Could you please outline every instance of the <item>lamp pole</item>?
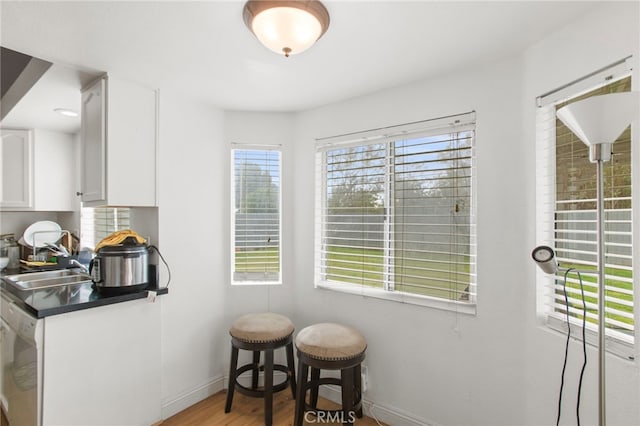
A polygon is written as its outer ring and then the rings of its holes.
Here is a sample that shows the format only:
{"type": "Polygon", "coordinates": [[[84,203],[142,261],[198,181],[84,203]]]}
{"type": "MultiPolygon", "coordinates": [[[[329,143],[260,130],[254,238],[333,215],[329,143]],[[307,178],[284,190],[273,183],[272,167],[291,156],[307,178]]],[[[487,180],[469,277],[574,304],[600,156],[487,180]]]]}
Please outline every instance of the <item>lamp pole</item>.
{"type": "Polygon", "coordinates": [[[599,426],[606,426],[605,362],[606,350],[605,344],[606,340],[606,305],[605,301],[606,287],[605,255],[604,180],[604,162],[610,161],[612,153],[612,145],[628,125],[637,119],[640,108],[640,94],[636,92],[623,92],[591,97],[568,105],[557,111],[557,117],[589,147],[589,158],[591,163],[596,163],[597,192],[596,196],[597,224],[597,257],[598,291],[598,349],[599,389],[598,393],[599,401],[599,426]]]}
{"type": "MultiPolygon", "coordinates": [[[[604,161],[599,154],[596,161],[597,195],[597,259],[598,281],[598,358],[599,374],[598,378],[599,388],[599,405],[598,409],[599,421],[600,426],[606,426],[606,392],[605,357],[606,353],[605,346],[605,320],[606,316],[605,307],[605,291],[606,283],[605,279],[606,275],[605,270],[605,231],[604,202],[604,161]]],[[[609,143],[601,145],[595,145],[591,148],[597,148],[600,152],[602,147],[610,147],[609,143]]]]}

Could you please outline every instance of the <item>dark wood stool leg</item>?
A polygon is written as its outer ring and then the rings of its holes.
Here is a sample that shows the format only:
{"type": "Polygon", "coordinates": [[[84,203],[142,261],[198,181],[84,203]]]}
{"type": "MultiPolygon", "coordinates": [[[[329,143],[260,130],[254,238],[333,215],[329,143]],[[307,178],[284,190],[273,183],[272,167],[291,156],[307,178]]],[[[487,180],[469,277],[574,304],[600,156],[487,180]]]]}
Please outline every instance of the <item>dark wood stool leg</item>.
{"type": "Polygon", "coordinates": [[[341,370],[341,379],[342,383],[341,386],[343,418],[343,424],[348,425],[353,424],[355,419],[354,404],[354,393],[355,387],[354,368],[346,368],[341,370]]]}
{"type": "Polygon", "coordinates": [[[225,413],[229,413],[231,409],[235,387],[236,381],[236,374],[238,358],[239,349],[232,344],[230,366],[229,375],[229,379],[225,409],[225,413]]]}
{"type": "Polygon", "coordinates": [[[274,350],[272,349],[265,350],[264,373],[264,396],[265,418],[265,426],[272,426],[272,414],[273,392],[273,376],[274,354],[274,350]]]}
{"type": "Polygon", "coordinates": [[[253,367],[254,365],[252,372],[252,389],[257,389],[258,387],[259,370],[260,366],[260,358],[261,352],[259,351],[253,351],[253,367]]]}
{"type": "Polygon", "coordinates": [[[295,410],[294,422],[294,426],[302,426],[305,409],[306,390],[308,375],[309,366],[299,359],[298,364],[298,374],[295,410]]]}
{"type": "MultiPolygon", "coordinates": [[[[312,406],[315,411],[317,408],[318,397],[319,391],[319,385],[313,385],[310,390],[310,402],[311,408],[312,406]]],[[[318,368],[311,367],[311,381],[313,382],[319,380],[321,370],[318,368]]]]}
{"type": "Polygon", "coordinates": [[[362,383],[361,364],[357,364],[354,368],[354,377],[355,381],[354,392],[354,405],[360,403],[360,407],[356,411],[356,415],[359,419],[363,417],[362,383]]]}
{"type": "Polygon", "coordinates": [[[294,355],[293,346],[292,342],[286,345],[286,354],[288,370],[287,374],[291,386],[292,396],[295,401],[296,395],[296,380],[294,355]]]}

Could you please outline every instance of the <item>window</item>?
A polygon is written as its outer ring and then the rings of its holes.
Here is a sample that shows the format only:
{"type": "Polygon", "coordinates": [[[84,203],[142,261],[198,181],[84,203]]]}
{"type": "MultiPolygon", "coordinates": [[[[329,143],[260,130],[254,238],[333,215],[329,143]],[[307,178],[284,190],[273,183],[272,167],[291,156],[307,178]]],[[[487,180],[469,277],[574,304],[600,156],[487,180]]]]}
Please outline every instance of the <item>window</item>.
{"type": "MultiPolygon", "coordinates": [[[[556,118],[556,110],[566,105],[593,96],[631,90],[631,79],[628,68],[621,66],[613,69],[608,69],[591,78],[588,87],[583,83],[581,88],[570,86],[564,89],[564,94],[540,106],[537,117],[538,171],[538,208],[539,240],[555,248],[561,267],[593,270],[594,274],[582,273],[585,297],[587,329],[591,331],[588,340],[593,339],[597,332],[598,312],[597,298],[598,288],[597,276],[596,196],[596,166],[590,162],[586,145],[556,118]]],[[[629,126],[614,144],[612,161],[605,163],[605,196],[606,334],[613,346],[623,348],[634,343],[634,325],[632,225],[632,154],[631,131],[629,126]]],[[[583,305],[578,274],[569,274],[566,287],[567,302],[563,292],[564,273],[560,271],[556,277],[539,276],[546,290],[545,305],[538,308],[545,313],[551,326],[565,328],[567,313],[571,323],[581,327],[583,318],[583,305]]],[[[622,348],[624,354],[633,354],[622,348]]]]}
{"type": "Polygon", "coordinates": [[[281,253],[280,249],[281,233],[281,178],[281,153],[275,149],[232,149],[233,172],[232,187],[232,249],[232,284],[276,284],[281,282],[281,253]]]}
{"type": "Polygon", "coordinates": [[[130,208],[114,208],[110,207],[100,208],[91,208],[83,207],[81,211],[81,237],[82,247],[87,247],[92,249],[104,238],[116,231],[130,228],[130,208]]]}
{"type": "Polygon", "coordinates": [[[452,308],[475,305],[476,277],[474,186],[474,112],[465,115],[450,117],[343,137],[319,140],[317,152],[317,179],[318,183],[316,217],[316,285],[344,291],[413,303],[452,308]]]}

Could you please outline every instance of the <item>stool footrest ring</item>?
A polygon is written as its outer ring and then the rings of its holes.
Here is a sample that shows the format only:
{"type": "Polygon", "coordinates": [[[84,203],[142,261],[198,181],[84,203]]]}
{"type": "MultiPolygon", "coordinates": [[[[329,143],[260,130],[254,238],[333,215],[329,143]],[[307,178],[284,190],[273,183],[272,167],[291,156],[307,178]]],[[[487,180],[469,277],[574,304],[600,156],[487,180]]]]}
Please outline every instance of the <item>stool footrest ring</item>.
{"type": "Polygon", "coordinates": [[[337,378],[329,377],[323,377],[325,378],[320,378],[316,380],[307,381],[304,386],[304,390],[310,389],[320,385],[336,385],[340,386],[342,384],[341,379],[337,378]]]}
{"type": "MultiPolygon", "coordinates": [[[[235,382],[236,390],[243,395],[251,397],[264,397],[264,388],[261,387],[257,388],[252,388],[244,386],[238,381],[240,374],[257,368],[261,371],[265,370],[263,366],[256,367],[256,365],[252,363],[239,367],[237,370],[237,374],[235,382]]],[[[275,393],[286,389],[290,383],[291,379],[287,366],[279,364],[274,364],[273,369],[275,371],[281,371],[287,373],[286,377],[282,382],[273,385],[272,393],[275,393]]]]}

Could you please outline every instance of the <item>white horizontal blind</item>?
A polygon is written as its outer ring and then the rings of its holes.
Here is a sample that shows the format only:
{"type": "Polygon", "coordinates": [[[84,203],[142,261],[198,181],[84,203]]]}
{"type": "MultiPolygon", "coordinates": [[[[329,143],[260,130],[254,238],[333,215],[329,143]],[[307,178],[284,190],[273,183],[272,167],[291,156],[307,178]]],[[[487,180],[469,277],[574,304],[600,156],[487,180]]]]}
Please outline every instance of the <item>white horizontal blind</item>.
{"type": "Polygon", "coordinates": [[[232,232],[233,256],[232,271],[233,283],[276,283],[281,281],[281,254],[280,250],[281,232],[281,200],[280,187],[281,154],[278,150],[260,149],[232,149],[233,160],[232,219],[232,232]]]}
{"type": "Polygon", "coordinates": [[[324,279],[381,287],[384,282],[385,235],[384,230],[385,213],[386,147],[383,143],[331,150],[325,153],[326,178],[326,201],[323,225],[325,229],[324,242],[321,250],[324,266],[324,279]]]}
{"type": "Polygon", "coordinates": [[[316,216],[317,247],[316,260],[316,281],[379,288],[386,291],[475,304],[476,284],[475,222],[473,172],[474,162],[474,124],[453,120],[453,125],[405,135],[402,131],[379,138],[367,132],[368,142],[346,141],[336,144],[320,144],[317,155],[318,201],[316,216]]]}
{"type": "MultiPolygon", "coordinates": [[[[597,267],[596,202],[596,165],[589,162],[587,146],[555,117],[556,110],[567,104],[589,97],[609,93],[629,91],[631,87],[631,76],[616,79],[609,77],[606,84],[598,84],[597,88],[575,97],[540,108],[538,116],[538,143],[540,148],[538,158],[539,204],[552,206],[552,218],[548,208],[539,209],[538,218],[542,233],[549,237],[545,242],[555,247],[561,266],[595,271],[597,267]],[[541,161],[546,163],[545,171],[540,169],[541,161]]],[[[605,164],[605,197],[606,327],[608,335],[633,344],[634,336],[633,265],[632,248],[632,218],[631,131],[629,126],[614,144],[612,160],[605,164]]],[[[580,323],[584,315],[578,276],[570,273],[567,283],[568,307],[562,290],[563,274],[559,273],[551,282],[547,298],[549,315],[564,319],[568,311],[570,318],[580,323]]],[[[587,311],[587,326],[596,331],[598,318],[597,294],[599,285],[595,274],[582,273],[587,311]]]]}
{"type": "Polygon", "coordinates": [[[81,246],[93,249],[104,238],[114,232],[121,230],[130,228],[130,208],[116,208],[112,207],[94,208],[83,207],[81,210],[81,246]]]}

